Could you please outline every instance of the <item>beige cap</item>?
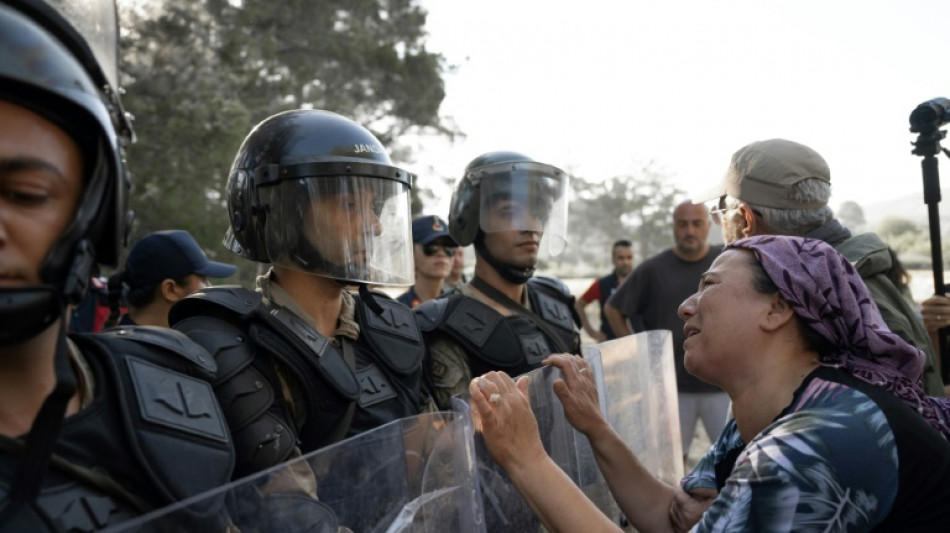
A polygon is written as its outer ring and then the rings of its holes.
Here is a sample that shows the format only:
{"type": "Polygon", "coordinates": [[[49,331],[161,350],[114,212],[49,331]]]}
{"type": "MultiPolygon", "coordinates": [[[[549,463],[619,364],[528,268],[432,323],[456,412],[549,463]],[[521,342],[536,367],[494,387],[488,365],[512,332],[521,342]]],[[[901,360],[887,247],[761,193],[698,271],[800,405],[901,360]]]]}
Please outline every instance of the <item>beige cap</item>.
{"type": "Polygon", "coordinates": [[[815,202],[803,203],[789,198],[789,192],[792,186],[805,179],[814,178],[830,183],[830,171],[826,162],[817,152],[806,146],[795,142],[782,139],[772,139],[752,143],[738,150],[733,156],[728,170],[719,186],[706,192],[698,202],[705,202],[727,195],[745,202],[768,207],[786,209],[813,209],[823,207],[825,202],[815,202]]]}

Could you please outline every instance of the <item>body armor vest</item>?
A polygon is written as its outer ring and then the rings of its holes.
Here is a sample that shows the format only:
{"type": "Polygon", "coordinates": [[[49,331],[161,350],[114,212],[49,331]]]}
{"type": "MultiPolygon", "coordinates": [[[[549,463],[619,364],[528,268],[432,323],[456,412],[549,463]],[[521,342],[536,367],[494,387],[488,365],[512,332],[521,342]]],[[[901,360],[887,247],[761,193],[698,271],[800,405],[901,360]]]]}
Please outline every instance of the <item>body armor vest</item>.
{"type": "Polygon", "coordinates": [[[440,330],[460,343],[468,354],[469,367],[474,377],[495,370],[503,370],[514,377],[541,366],[541,361],[552,353],[566,351],[579,354],[579,335],[573,326],[572,297],[562,292],[556,284],[549,284],[546,278],[534,278],[526,285],[534,316],[546,322],[550,333],[543,331],[533,320],[522,314],[504,316],[479,300],[457,292],[423,303],[414,310],[422,332],[440,330]]]}
{"type": "MultiPolygon", "coordinates": [[[[64,420],[54,451],[55,457],[44,479],[44,487],[37,499],[2,527],[17,531],[95,531],[121,523],[135,516],[220,486],[230,480],[233,466],[233,451],[224,417],[217,404],[209,382],[216,369],[210,355],[182,334],[162,328],[127,327],[111,329],[96,335],[73,335],[96,381],[93,401],[78,413],[64,420]],[[103,488],[102,479],[113,482],[119,489],[103,488]]],[[[195,530],[223,530],[228,523],[222,499],[210,499],[176,515],[170,529],[195,530]]],[[[4,500],[18,453],[0,452],[0,501],[4,500]]]]}
{"type": "Polygon", "coordinates": [[[238,457],[235,475],[246,475],[286,460],[298,444],[304,453],[396,419],[418,414],[426,401],[421,376],[424,345],[410,310],[381,293],[375,297],[383,312],[377,315],[356,296],[356,318],[362,329],[357,343],[344,338],[336,344],[291,312],[280,306],[264,306],[260,294],[238,287],[216,287],[192,295],[175,305],[170,314],[170,322],[213,354],[220,368],[214,388],[230,425],[238,457]],[[296,410],[285,403],[283,380],[293,380],[289,387],[296,410]]]}

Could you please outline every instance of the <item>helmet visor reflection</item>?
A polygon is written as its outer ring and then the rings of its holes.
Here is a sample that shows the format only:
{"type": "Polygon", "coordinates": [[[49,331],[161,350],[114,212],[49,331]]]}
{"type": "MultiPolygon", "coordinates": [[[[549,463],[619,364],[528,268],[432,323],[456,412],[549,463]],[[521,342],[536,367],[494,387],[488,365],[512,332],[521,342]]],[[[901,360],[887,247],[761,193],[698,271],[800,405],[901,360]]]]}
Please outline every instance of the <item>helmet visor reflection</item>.
{"type": "Polygon", "coordinates": [[[480,206],[479,213],[481,229],[487,233],[510,231],[529,231],[543,233],[541,252],[549,256],[555,256],[563,252],[566,244],[568,175],[555,167],[539,163],[505,163],[484,168],[479,170],[480,206]]]}
{"type": "Polygon", "coordinates": [[[401,285],[411,285],[413,271],[409,219],[409,197],[407,184],[395,180],[356,176],[289,179],[260,189],[261,199],[267,205],[266,242],[268,255],[274,264],[344,281],[401,285]]]}

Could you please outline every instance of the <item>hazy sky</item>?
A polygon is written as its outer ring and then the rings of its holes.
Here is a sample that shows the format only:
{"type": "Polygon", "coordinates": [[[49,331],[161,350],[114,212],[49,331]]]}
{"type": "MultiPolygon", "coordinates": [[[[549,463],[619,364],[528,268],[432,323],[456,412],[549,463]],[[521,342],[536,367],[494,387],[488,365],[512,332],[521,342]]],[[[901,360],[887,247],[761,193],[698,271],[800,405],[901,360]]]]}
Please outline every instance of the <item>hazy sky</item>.
{"type": "MultiPolygon", "coordinates": [[[[443,53],[458,70],[448,76],[443,112],[454,118],[468,139],[454,143],[428,142],[413,169],[426,179],[428,164],[443,175],[458,176],[468,161],[486,150],[513,149],[595,180],[635,171],[651,159],[686,191],[704,190],[721,178],[732,152],[751,141],[783,136],[811,146],[826,158],[832,170],[833,208],[848,199],[867,204],[921,191],[920,157],[911,155],[908,115],[919,103],[938,96],[950,97],[950,0],[693,1],[422,0],[428,11],[429,49],[443,53]]],[[[941,156],[942,183],[950,183],[950,159],[941,156]]]]}

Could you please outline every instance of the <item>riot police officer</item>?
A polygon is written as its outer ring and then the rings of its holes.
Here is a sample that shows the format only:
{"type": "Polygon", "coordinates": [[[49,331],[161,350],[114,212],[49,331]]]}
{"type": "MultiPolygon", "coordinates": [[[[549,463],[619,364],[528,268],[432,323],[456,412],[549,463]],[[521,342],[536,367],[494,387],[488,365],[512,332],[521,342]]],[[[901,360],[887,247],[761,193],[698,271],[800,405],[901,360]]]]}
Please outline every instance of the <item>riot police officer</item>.
{"type": "Polygon", "coordinates": [[[409,285],[412,281],[409,199],[411,174],[392,165],[384,146],[367,130],[349,119],[323,110],[294,110],[273,115],[254,127],[239,148],[228,177],[227,196],[230,225],[225,241],[231,250],[248,260],[272,264],[253,292],[237,287],[215,287],[183,299],[172,308],[169,323],[207,348],[222,367],[215,388],[232,430],[238,457],[236,475],[245,475],[399,418],[420,413],[427,402],[422,380],[424,345],[410,310],[381,293],[368,290],[367,284],[409,285]],[[358,294],[347,289],[359,286],[358,294]]]}
{"type": "MultiPolygon", "coordinates": [[[[124,165],[123,145],[132,135],[116,91],[116,9],[112,1],[49,4],[36,0],[17,0],[0,3],[0,529],[16,531],[92,531],[113,525],[150,510],[210,489],[230,479],[234,453],[227,428],[208,381],[216,370],[208,353],[179,333],[161,330],[124,328],[105,335],[66,335],[70,307],[79,302],[97,262],[116,266],[127,224],[126,203],[129,178],[124,165]]],[[[178,527],[223,529],[227,521],[211,507],[185,514],[196,521],[178,527]]]]}
{"type": "Polygon", "coordinates": [[[431,360],[434,394],[440,407],[449,409],[451,396],[466,391],[472,377],[500,369],[514,376],[536,368],[548,354],[562,352],[579,353],[578,321],[573,310],[573,297],[561,281],[548,277],[533,277],[539,255],[555,256],[562,252],[566,244],[568,175],[558,168],[538,162],[520,153],[502,151],[483,154],[469,163],[453,194],[449,217],[449,232],[461,247],[474,243],[476,255],[475,273],[471,282],[440,298],[426,302],[415,309],[417,321],[424,333],[431,360]]]}

